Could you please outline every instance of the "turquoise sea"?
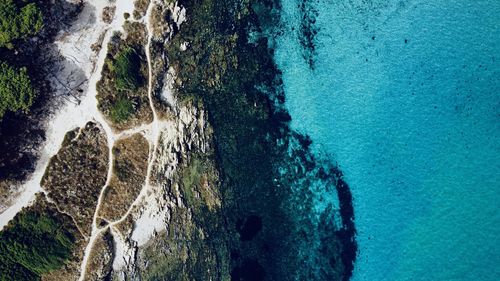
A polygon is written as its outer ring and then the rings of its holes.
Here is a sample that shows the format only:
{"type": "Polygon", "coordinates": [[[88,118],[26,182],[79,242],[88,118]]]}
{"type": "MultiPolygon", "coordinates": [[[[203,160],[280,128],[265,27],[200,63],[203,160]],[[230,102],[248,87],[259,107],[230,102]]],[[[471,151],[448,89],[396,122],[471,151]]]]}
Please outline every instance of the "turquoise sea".
{"type": "Polygon", "coordinates": [[[283,74],[287,107],[292,117],[291,127],[312,137],[314,153],[338,162],[353,193],[359,252],[352,281],[402,280],[466,280],[495,281],[500,279],[500,0],[399,0],[283,0],[281,16],[283,32],[277,39],[275,59],[283,74]]]}

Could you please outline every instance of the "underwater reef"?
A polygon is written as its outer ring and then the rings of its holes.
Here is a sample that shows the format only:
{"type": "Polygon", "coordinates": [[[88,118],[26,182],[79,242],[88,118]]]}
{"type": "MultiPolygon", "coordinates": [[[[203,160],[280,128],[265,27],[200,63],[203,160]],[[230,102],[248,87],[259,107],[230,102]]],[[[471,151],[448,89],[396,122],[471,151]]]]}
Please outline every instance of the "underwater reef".
{"type": "MultiPolygon", "coordinates": [[[[279,28],[279,20],[268,22],[269,17],[278,15],[279,3],[271,1],[180,1],[187,8],[188,20],[174,37],[169,52],[169,58],[175,69],[180,83],[177,92],[179,99],[199,99],[206,108],[214,132],[217,166],[220,171],[223,212],[227,220],[227,244],[231,254],[231,280],[348,280],[351,274],[357,249],[355,240],[354,217],[351,194],[340,170],[329,160],[318,159],[309,151],[310,139],[291,130],[288,125],[290,117],[284,108],[285,98],[279,71],[273,61],[272,38],[265,36],[271,28],[279,28]],[[338,196],[339,205],[326,198],[321,198],[323,193],[338,196]],[[189,49],[179,53],[177,47],[184,41],[189,42],[189,49]],[[317,206],[326,203],[324,207],[317,206]]],[[[311,42],[305,46],[311,53],[311,42]]]]}

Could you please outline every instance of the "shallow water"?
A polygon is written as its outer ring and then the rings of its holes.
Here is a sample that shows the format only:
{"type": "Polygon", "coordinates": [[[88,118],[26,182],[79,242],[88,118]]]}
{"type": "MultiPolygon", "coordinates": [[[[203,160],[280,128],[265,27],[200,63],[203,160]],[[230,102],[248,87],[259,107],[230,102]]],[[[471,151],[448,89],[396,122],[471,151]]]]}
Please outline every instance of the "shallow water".
{"type": "Polygon", "coordinates": [[[499,210],[500,186],[500,1],[411,1],[354,0],[344,1],[323,0],[315,1],[283,0],[282,19],[286,33],[277,39],[276,60],[283,73],[288,110],[292,116],[292,127],[311,136],[315,152],[338,162],[353,193],[359,249],[353,280],[500,280],[500,214],[499,210]],[[315,47],[314,52],[305,52],[300,43],[301,23],[304,13],[315,21],[311,26],[319,31],[312,41],[315,47]]]}

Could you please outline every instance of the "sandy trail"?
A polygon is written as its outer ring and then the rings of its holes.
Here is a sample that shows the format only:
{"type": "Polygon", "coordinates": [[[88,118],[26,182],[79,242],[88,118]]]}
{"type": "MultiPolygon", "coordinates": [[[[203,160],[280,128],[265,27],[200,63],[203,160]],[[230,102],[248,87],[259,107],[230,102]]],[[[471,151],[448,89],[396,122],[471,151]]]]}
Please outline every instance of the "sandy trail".
{"type": "MultiPolygon", "coordinates": [[[[82,261],[80,276],[79,281],[85,280],[85,276],[87,269],[88,260],[93,246],[98,236],[109,228],[122,222],[126,219],[136,205],[145,194],[149,186],[151,172],[156,154],[156,149],[159,137],[161,124],[159,121],[152,97],[152,83],[153,78],[150,48],[151,41],[153,36],[150,19],[151,12],[155,1],[151,1],[148,7],[146,15],[142,20],[145,24],[148,32],[147,41],[145,48],[148,67],[148,94],[149,104],[153,113],[153,119],[152,123],[136,127],[118,134],[114,134],[109,127],[105,120],[98,120],[106,126],[105,130],[108,137],[108,144],[110,156],[109,163],[109,167],[106,184],[102,189],[100,193],[97,206],[94,214],[92,226],[92,233],[84,253],[84,257],[82,261]],[[147,139],[149,143],[150,153],[145,184],[140,193],[136,198],[127,211],[119,220],[110,223],[103,228],[99,228],[97,224],[98,213],[104,196],[104,193],[112,177],[113,164],[112,150],[115,140],[129,136],[144,130],[147,139]]],[[[126,12],[132,14],[134,7],[126,6],[133,2],[131,1],[123,0],[117,3],[117,10],[116,14],[118,18],[126,12]]],[[[97,69],[96,79],[91,86],[90,90],[95,92],[95,84],[100,78],[100,73],[104,63],[104,59],[107,53],[107,42],[109,42],[109,38],[103,42],[103,49],[100,54],[104,56],[97,69]]],[[[123,24],[123,19],[119,24],[120,28],[123,24]]],[[[107,37],[110,36],[111,32],[108,31],[107,37]]]]}
{"type": "MultiPolygon", "coordinates": [[[[0,214],[0,229],[3,229],[13,217],[25,207],[33,203],[36,194],[43,191],[40,183],[51,157],[55,155],[61,147],[62,142],[66,133],[71,130],[78,127],[83,127],[87,122],[92,120],[101,121],[100,115],[97,111],[95,96],[95,91],[86,91],[78,102],[67,102],[48,122],[46,133],[46,140],[42,147],[34,172],[21,188],[22,192],[13,205],[0,214]]],[[[96,73],[95,54],[91,49],[91,45],[99,40],[99,36],[106,30],[107,26],[102,22],[98,20],[89,26],[94,13],[101,11],[105,5],[105,1],[91,0],[84,8],[79,17],[71,28],[71,34],[60,34],[55,42],[62,56],[70,61],[78,62],[87,77],[91,76],[92,73],[96,73]]],[[[62,81],[72,80],[71,75],[71,69],[66,69],[63,64],[60,77],[54,77],[55,80],[62,81]]],[[[67,88],[62,89],[56,86],[57,91],[67,91],[67,88]]],[[[90,85],[95,84],[96,79],[89,81],[90,85]]],[[[72,81],[81,85],[82,81],[72,81]]],[[[60,86],[59,82],[55,83],[60,86]]]]}
{"type": "MultiPolygon", "coordinates": [[[[84,280],[91,250],[97,237],[106,230],[124,221],[147,192],[160,135],[165,124],[159,121],[152,97],[153,78],[150,47],[153,35],[150,19],[153,7],[156,4],[152,0],[147,9],[146,16],[138,21],[145,23],[147,30],[147,43],[145,47],[149,74],[148,83],[148,94],[149,104],[153,113],[153,121],[149,124],[144,124],[118,133],[114,132],[98,109],[96,95],[97,95],[96,84],[101,78],[101,73],[108,50],[108,44],[115,31],[123,31],[124,13],[134,14],[134,1],[128,0],[117,0],[115,16],[111,24],[105,24],[100,17],[105,6],[109,5],[108,1],[96,0],[88,0],[84,9],[75,23],[70,34],[62,34],[56,42],[60,52],[65,58],[80,65],[88,79],[88,88],[78,102],[69,102],[62,107],[49,122],[47,130],[47,139],[43,146],[35,171],[30,178],[23,186],[23,192],[9,208],[0,215],[0,229],[7,225],[10,220],[25,207],[33,203],[37,193],[44,192],[47,196],[49,201],[55,203],[40,185],[41,180],[51,158],[60,150],[62,142],[66,133],[78,127],[82,128],[87,122],[91,121],[99,123],[106,134],[109,154],[109,165],[106,184],[101,189],[92,222],[92,229],[90,237],[85,237],[88,241],[82,262],[79,280],[84,280]],[[143,131],[149,143],[150,153],[145,183],[140,193],[122,218],[109,224],[100,229],[97,224],[98,213],[104,197],[104,193],[112,177],[113,165],[112,149],[116,141],[143,131]],[[92,50],[91,45],[101,40],[101,50],[96,55],[92,50]],[[94,15],[96,22],[89,24],[94,15]]],[[[63,69],[61,74],[62,78],[68,80],[71,74],[63,69]]],[[[61,77],[55,77],[59,82],[61,77]]]]}

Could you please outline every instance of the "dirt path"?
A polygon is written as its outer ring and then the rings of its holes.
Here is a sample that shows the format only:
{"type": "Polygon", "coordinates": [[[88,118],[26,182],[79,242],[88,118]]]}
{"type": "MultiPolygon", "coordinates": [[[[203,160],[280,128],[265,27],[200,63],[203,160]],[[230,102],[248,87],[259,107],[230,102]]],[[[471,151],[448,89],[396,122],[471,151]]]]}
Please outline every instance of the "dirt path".
{"type": "MultiPolygon", "coordinates": [[[[85,237],[88,241],[82,262],[79,280],[84,280],[91,250],[98,236],[108,229],[124,221],[147,192],[150,180],[160,135],[165,126],[158,118],[153,99],[153,76],[150,47],[153,35],[150,19],[155,0],[151,1],[148,7],[146,16],[138,21],[144,23],[147,29],[147,43],[145,47],[148,67],[148,88],[147,92],[150,106],[153,113],[153,121],[118,133],[114,132],[98,109],[96,84],[101,78],[102,70],[108,50],[108,44],[115,31],[123,31],[124,13],[133,14],[134,8],[133,0],[117,0],[115,16],[111,24],[104,23],[100,16],[107,2],[100,0],[88,0],[87,4],[68,34],[64,34],[56,43],[62,55],[70,60],[84,62],[81,66],[88,78],[88,89],[78,102],[65,104],[61,109],[50,121],[47,131],[47,140],[42,149],[40,159],[37,163],[35,171],[31,177],[23,186],[23,191],[13,205],[0,214],[0,231],[18,213],[25,207],[33,203],[37,193],[44,192],[50,202],[54,202],[40,184],[42,178],[51,158],[60,150],[65,134],[76,127],[83,127],[88,121],[94,121],[101,125],[106,134],[109,154],[108,170],[106,183],[101,189],[92,222],[92,229],[90,237],[85,237]],[[101,228],[97,225],[98,213],[103,200],[105,191],[109,184],[112,176],[114,159],[112,152],[115,141],[143,132],[149,144],[149,155],[147,172],[145,182],[140,193],[124,215],[118,220],[110,223],[106,226],[101,228]],[[91,45],[100,41],[101,48],[97,54],[93,53],[91,45]],[[94,16],[95,22],[90,21],[94,16]]],[[[63,72],[59,74],[63,77],[71,74],[63,72]]]]}
{"type": "MultiPolygon", "coordinates": [[[[148,67],[148,94],[149,104],[153,113],[153,120],[150,124],[142,125],[120,133],[116,134],[111,130],[109,126],[100,114],[99,122],[104,126],[108,137],[109,159],[109,167],[106,184],[101,190],[93,219],[91,236],[87,245],[81,267],[81,274],[79,280],[84,281],[89,257],[93,246],[97,237],[111,227],[124,221],[128,216],[136,205],[145,194],[149,186],[150,177],[156,155],[156,148],[158,144],[159,137],[161,130],[161,125],[154,104],[152,96],[153,78],[151,58],[150,50],[150,46],[153,34],[150,19],[151,12],[155,2],[152,0],[148,7],[146,15],[142,20],[146,26],[148,34],[148,40],[145,49],[148,67]],[[137,132],[144,132],[149,143],[149,154],[148,165],[145,183],[140,193],[124,215],[118,220],[110,223],[104,227],[99,228],[97,224],[98,213],[104,196],[104,193],[112,177],[113,165],[113,158],[112,149],[116,140],[127,137],[137,132]]],[[[117,3],[117,17],[119,18],[126,11],[132,14],[133,10],[123,10],[122,4],[128,0],[123,0],[117,3]]],[[[103,43],[103,48],[101,54],[104,58],[107,53],[107,44],[113,31],[108,29],[108,33],[103,43]]],[[[94,75],[99,78],[91,86],[91,90],[95,90],[95,84],[100,78],[100,73],[105,60],[98,65],[97,70],[98,74],[94,75]]],[[[121,21],[120,27],[123,23],[121,21]]]]}

